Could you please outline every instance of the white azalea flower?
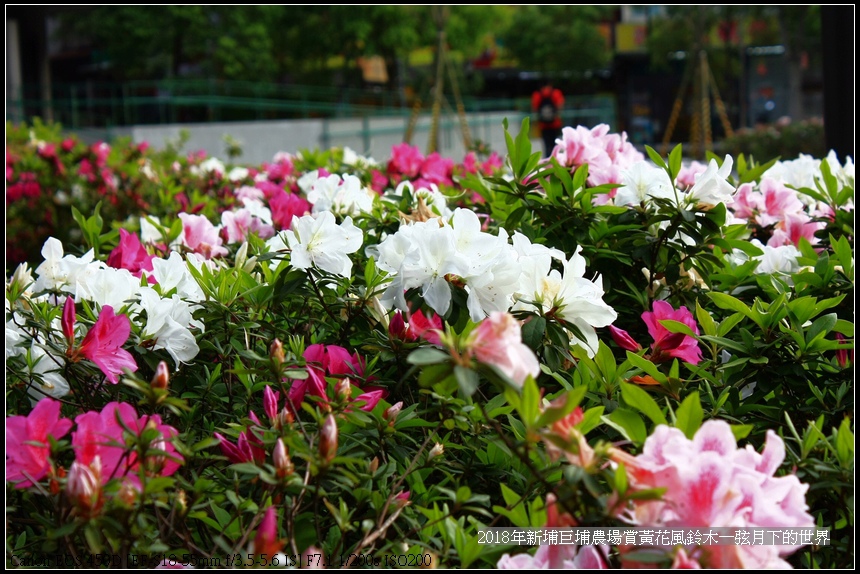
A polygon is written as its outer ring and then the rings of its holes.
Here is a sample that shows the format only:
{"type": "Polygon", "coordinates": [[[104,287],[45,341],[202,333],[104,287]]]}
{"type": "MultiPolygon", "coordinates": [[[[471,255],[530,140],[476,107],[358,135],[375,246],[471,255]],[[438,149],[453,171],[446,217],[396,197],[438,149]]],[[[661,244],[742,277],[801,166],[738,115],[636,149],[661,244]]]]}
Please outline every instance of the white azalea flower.
{"type": "Polygon", "coordinates": [[[96,302],[101,306],[109,305],[118,312],[130,299],[135,299],[140,290],[140,279],[135,277],[126,269],[117,269],[109,267],[99,267],[94,265],[89,267],[85,273],[79,273],[76,292],[76,300],[86,300],[96,302]]]}
{"type": "MultiPolygon", "coordinates": [[[[152,259],[153,274],[161,289],[162,293],[166,293],[175,288],[177,294],[184,299],[194,302],[199,302],[205,300],[205,295],[201,288],[188,269],[188,264],[178,252],[172,251],[168,259],[156,258],[152,259]]],[[[188,254],[189,262],[195,254],[188,254]]]]}
{"type": "Polygon", "coordinates": [[[621,206],[626,205],[632,205],[637,206],[648,201],[648,197],[673,199],[675,192],[669,181],[667,174],[661,169],[652,166],[645,162],[637,162],[622,172],[622,186],[618,188],[614,199],[615,205],[621,206]]]}
{"type": "Polygon", "coordinates": [[[549,313],[552,309],[560,317],[576,326],[582,333],[583,339],[573,335],[572,343],[584,348],[590,357],[596,352],[598,344],[595,328],[610,325],[617,317],[617,313],[601,299],[604,294],[601,277],[591,281],[584,278],[585,268],[585,259],[580,255],[581,247],[578,247],[576,252],[564,265],[563,274],[549,267],[550,260],[544,257],[536,266],[525,266],[513,310],[534,310],[534,304],[539,305],[544,313],[549,313]]]}
{"type": "MultiPolygon", "coordinates": [[[[309,215],[293,218],[290,230],[284,232],[280,235],[286,238],[286,242],[291,251],[291,264],[298,269],[306,269],[313,265],[327,272],[344,277],[351,276],[352,262],[347,255],[359,250],[363,242],[363,236],[361,230],[355,226],[348,215],[339,226],[331,212],[321,212],[317,217],[309,215]]],[[[278,242],[271,242],[272,247],[278,242]]]]}
{"type": "Polygon", "coordinates": [[[46,395],[55,398],[60,398],[70,393],[69,382],[61,375],[65,359],[56,359],[52,357],[39,345],[33,344],[30,350],[30,358],[33,364],[31,371],[32,376],[32,386],[28,389],[32,402],[37,402],[46,395]]]}
{"type": "Polygon", "coordinates": [[[200,352],[194,335],[188,327],[194,327],[203,331],[204,327],[202,323],[193,319],[192,314],[192,307],[176,294],[169,298],[161,298],[155,290],[149,287],[143,287],[140,293],[140,307],[147,315],[142,337],[144,340],[151,339],[155,340],[154,350],[165,349],[173,358],[178,369],[180,363],[188,363],[200,352]]]}
{"type": "Polygon", "coordinates": [[[734,187],[725,180],[732,172],[733,161],[730,155],[726,155],[722,165],[718,166],[716,160],[711,159],[705,172],[697,176],[695,182],[688,195],[695,203],[710,206],[729,202],[735,191],[734,187]]]}
{"type": "MultiPolygon", "coordinates": [[[[95,253],[92,249],[80,258],[70,255],[64,255],[63,246],[58,239],[50,237],[43,246],[41,253],[44,260],[35,270],[38,277],[33,286],[33,292],[60,290],[75,295],[78,277],[93,261],[95,253]]],[[[100,261],[95,264],[105,266],[100,261]]]]}
{"type": "Polygon", "coordinates": [[[317,179],[312,185],[311,190],[307,195],[307,199],[313,206],[313,214],[325,211],[331,211],[340,215],[356,216],[361,213],[368,213],[372,211],[374,199],[376,195],[373,191],[363,185],[358,177],[351,175],[330,175],[324,178],[317,179]]]}

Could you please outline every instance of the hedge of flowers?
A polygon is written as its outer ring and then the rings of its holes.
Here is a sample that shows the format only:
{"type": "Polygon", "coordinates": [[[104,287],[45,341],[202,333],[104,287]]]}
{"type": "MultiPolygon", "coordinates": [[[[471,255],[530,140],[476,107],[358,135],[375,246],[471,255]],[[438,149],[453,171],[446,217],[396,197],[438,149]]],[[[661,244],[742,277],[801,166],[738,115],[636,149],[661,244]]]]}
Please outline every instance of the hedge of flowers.
{"type": "Polygon", "coordinates": [[[854,166],[833,156],[757,163],[741,155],[684,163],[679,146],[664,158],[649,148],[647,157],[606,126],[565,128],[550,159],[531,151],[526,120],[503,157],[468,154],[461,164],[402,143],[381,163],[346,149],[280,154],[261,166],[226,165],[214,157],[119,143],[88,146],[49,125],[10,126],[7,142],[7,260],[22,261],[6,282],[6,399],[7,564],[146,566],[571,567],[848,567],[853,565],[853,216],[854,166]],[[491,527],[817,527],[831,529],[830,546],[577,545],[533,547],[483,543],[482,530],[491,527]]]}

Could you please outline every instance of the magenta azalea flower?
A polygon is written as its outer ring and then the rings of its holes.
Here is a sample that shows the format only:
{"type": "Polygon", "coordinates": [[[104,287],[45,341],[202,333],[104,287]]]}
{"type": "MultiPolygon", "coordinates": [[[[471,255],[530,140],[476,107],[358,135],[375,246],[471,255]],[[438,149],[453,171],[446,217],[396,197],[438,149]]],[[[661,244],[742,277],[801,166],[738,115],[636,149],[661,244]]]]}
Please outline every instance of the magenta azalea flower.
{"type": "MultiPolygon", "coordinates": [[[[152,272],[153,268],[152,261],[156,256],[149,254],[141,243],[137,235],[120,228],[120,243],[110,254],[107,260],[107,265],[114,268],[121,269],[127,269],[136,277],[140,277],[143,270],[152,272]]],[[[154,282],[154,278],[150,278],[150,282],[154,282]]]]}
{"type": "Polygon", "coordinates": [[[656,363],[665,361],[668,357],[677,358],[694,365],[699,363],[703,357],[696,338],[680,333],[672,333],[659,323],[663,320],[672,320],[680,322],[688,326],[695,334],[699,333],[696,322],[689,310],[683,306],[675,311],[669,303],[663,301],[655,301],[653,305],[653,312],[644,312],[642,316],[653,339],[651,360],[656,363]]]}
{"type": "MultiPolygon", "coordinates": [[[[130,334],[130,322],[127,316],[123,315],[116,316],[111,305],[105,305],[102,309],[96,322],[86,335],[79,348],[70,350],[70,357],[72,361],[76,361],[83,357],[92,361],[100,368],[110,382],[114,384],[118,383],[117,375],[122,374],[124,368],[133,372],[137,370],[136,362],[130,353],[122,348],[130,334]]],[[[64,325],[64,331],[68,328],[64,325]]]]}
{"type": "Polygon", "coordinates": [[[281,230],[290,229],[292,221],[294,217],[300,217],[310,212],[311,207],[309,202],[297,194],[287,192],[280,190],[271,196],[269,203],[269,207],[271,211],[272,220],[276,227],[281,230]]]}
{"type": "Polygon", "coordinates": [[[49,436],[56,440],[64,436],[71,428],[73,421],[60,417],[60,402],[47,397],[39,401],[28,416],[17,415],[6,418],[6,480],[13,483],[16,488],[28,488],[47,474],[49,467],[49,451],[48,440],[49,436]]]}
{"type": "Polygon", "coordinates": [[[169,476],[175,473],[184,460],[176,451],[170,440],[178,435],[176,428],[163,424],[160,415],[146,415],[139,417],[134,407],[127,403],[110,402],[100,412],[90,411],[75,418],[77,429],[72,435],[72,444],[76,451],[76,461],[85,466],[90,467],[98,456],[101,464],[101,480],[103,485],[113,478],[127,477],[135,484],[138,480],[138,472],[141,462],[137,452],[129,447],[124,435],[126,426],[135,435],[139,437],[148,426],[156,427],[160,436],[150,444],[150,449],[158,452],[146,457],[143,463],[144,470],[148,476],[169,476]]]}

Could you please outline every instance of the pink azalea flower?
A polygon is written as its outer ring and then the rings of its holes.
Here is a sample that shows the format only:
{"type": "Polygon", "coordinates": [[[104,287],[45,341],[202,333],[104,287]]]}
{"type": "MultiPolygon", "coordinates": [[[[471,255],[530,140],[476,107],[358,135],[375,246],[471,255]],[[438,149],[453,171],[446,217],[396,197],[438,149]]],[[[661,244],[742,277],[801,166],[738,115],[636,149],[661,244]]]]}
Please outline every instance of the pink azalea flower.
{"type": "Polygon", "coordinates": [[[478,165],[477,158],[475,152],[470,152],[466,154],[460,167],[465,173],[476,174],[478,171],[478,165]]]}
{"type": "MultiPolygon", "coordinates": [[[[364,378],[365,361],[357,354],[350,355],[345,348],[335,345],[314,344],[307,347],[303,356],[307,362],[308,377],[303,380],[294,380],[288,392],[288,408],[294,413],[307,395],[316,396],[328,403],[326,376],[364,378]]],[[[383,389],[372,387],[363,387],[364,393],[354,398],[351,402],[362,401],[361,410],[371,411],[381,399],[386,397],[388,393],[383,389]]]]}
{"type": "Polygon", "coordinates": [[[819,239],[814,235],[816,231],[824,228],[826,224],[823,222],[815,222],[803,213],[788,214],[777,226],[772,236],[766,244],[770,247],[779,247],[785,245],[792,245],[799,247],[800,238],[805,238],[811,245],[815,245],[819,243],[819,239]]]}
{"type": "Polygon", "coordinates": [[[104,305],[96,322],[86,335],[79,348],[70,349],[70,357],[73,362],[78,360],[82,357],[89,359],[97,365],[113,385],[118,383],[117,375],[122,374],[124,368],[133,372],[137,370],[136,362],[130,353],[122,348],[130,336],[130,322],[127,316],[123,315],[116,316],[111,305],[104,305]]]}
{"type": "Polygon", "coordinates": [[[696,182],[696,177],[702,174],[706,171],[708,166],[697,161],[693,161],[688,165],[682,166],[677,176],[676,181],[678,185],[686,187],[692,187],[696,182]]]}
{"type": "Polygon", "coordinates": [[[270,558],[274,556],[283,549],[283,542],[278,539],[277,522],[277,517],[274,506],[269,506],[266,511],[258,529],[256,537],[253,544],[253,553],[257,555],[262,555],[270,558]]]}
{"type": "Polygon", "coordinates": [[[207,259],[214,257],[223,256],[228,253],[227,249],[222,246],[222,240],[219,235],[218,230],[205,216],[199,215],[193,215],[186,213],[180,213],[178,217],[182,220],[183,226],[183,233],[179,236],[182,243],[190,249],[195,252],[202,255],[207,259]]]}
{"type": "Polygon", "coordinates": [[[257,217],[248,208],[242,208],[235,211],[226,211],[222,213],[222,224],[227,234],[227,244],[243,243],[252,232],[264,240],[274,235],[274,228],[257,217]]]}
{"type": "MultiPolygon", "coordinates": [[[[118,246],[112,250],[107,260],[107,265],[114,268],[129,270],[134,276],[140,278],[142,271],[153,271],[152,261],[156,256],[149,254],[141,243],[137,235],[120,228],[120,242],[118,246]]],[[[156,282],[153,276],[149,276],[148,279],[150,283],[156,282]]]]}
{"type": "Polygon", "coordinates": [[[237,444],[232,443],[219,433],[214,433],[214,437],[220,441],[220,447],[223,454],[234,464],[241,463],[247,463],[264,464],[266,457],[266,453],[260,440],[249,428],[240,433],[237,444]]]}
{"type": "Polygon", "coordinates": [[[441,318],[434,312],[429,320],[420,309],[412,314],[408,326],[404,321],[402,312],[396,311],[389,324],[389,336],[395,339],[399,339],[407,341],[417,341],[419,338],[423,338],[429,342],[436,345],[441,345],[441,341],[440,334],[443,326],[441,318]]]}
{"type": "Polygon", "coordinates": [[[378,193],[383,193],[389,186],[389,178],[385,174],[374,168],[371,172],[371,188],[378,193]]]}
{"type": "Polygon", "coordinates": [[[6,418],[6,481],[14,483],[15,488],[28,488],[46,475],[50,466],[48,438],[59,439],[66,435],[72,427],[72,420],[60,418],[61,403],[49,397],[45,397],[38,402],[29,415],[17,415],[6,418]]]}
{"type": "Polygon", "coordinates": [[[677,358],[695,365],[701,361],[702,355],[696,339],[682,333],[671,333],[658,322],[662,320],[673,320],[686,324],[697,336],[699,332],[695,320],[689,310],[683,306],[675,311],[669,303],[663,301],[655,301],[652,308],[653,312],[644,312],[642,316],[653,339],[651,360],[656,363],[664,361],[668,358],[677,358]]]}
{"type": "Polygon", "coordinates": [[[481,173],[485,175],[491,175],[503,167],[503,161],[501,157],[494,151],[490,155],[485,162],[481,163],[480,169],[481,173]]]}
{"type": "Polygon", "coordinates": [[[76,311],[74,301],[72,297],[67,297],[64,307],[61,323],[63,332],[68,344],[69,348],[73,346],[75,338],[75,333],[76,311]]]}
{"type": "Polygon", "coordinates": [[[404,179],[411,179],[417,176],[424,162],[424,157],[417,146],[413,146],[407,143],[402,143],[392,147],[392,155],[389,161],[387,169],[390,176],[397,181],[404,179]]]}
{"type": "Polygon", "coordinates": [[[434,183],[438,185],[452,185],[453,183],[451,176],[453,172],[454,162],[448,158],[444,158],[437,152],[433,152],[427,156],[420,170],[421,178],[430,183],[434,183]]]}
{"type": "Polygon", "coordinates": [[[98,456],[101,466],[101,480],[104,485],[113,478],[127,477],[133,484],[139,484],[138,472],[141,462],[137,452],[129,447],[124,435],[126,426],[134,435],[139,436],[150,426],[158,430],[160,436],[150,445],[151,449],[160,451],[164,454],[152,454],[143,461],[143,468],[148,476],[169,476],[175,473],[184,461],[183,457],[177,453],[171,441],[178,433],[176,429],[163,423],[159,415],[146,415],[139,417],[133,406],[127,403],[110,402],[100,412],[90,411],[75,418],[77,429],[72,435],[72,444],[76,452],[76,461],[85,466],[90,467],[98,456]]]}
{"type": "Polygon", "coordinates": [[[287,192],[280,190],[272,195],[269,201],[269,206],[272,216],[272,220],[279,230],[283,230],[290,229],[291,223],[294,217],[300,217],[310,212],[311,206],[309,202],[297,194],[287,192]]]}
{"type": "Polygon", "coordinates": [[[536,377],[540,374],[540,367],[536,357],[530,348],[522,343],[521,328],[520,322],[508,313],[500,312],[492,312],[490,316],[482,321],[472,335],[468,346],[477,360],[483,363],[497,367],[515,383],[521,387],[528,375],[536,377]]]}
{"type": "MultiPolygon", "coordinates": [[[[666,488],[662,501],[635,502],[624,518],[637,526],[661,528],[750,527],[814,527],[814,519],[808,512],[805,496],[808,486],[801,483],[795,475],[776,477],[775,473],[785,458],[784,442],[772,431],[768,431],[765,447],[760,454],[750,446],[739,450],[730,426],[725,421],[711,420],[704,423],[691,441],[678,429],[660,425],[646,441],[642,453],[636,457],[614,453],[611,458],[625,463],[632,488],[666,488]]],[[[686,549],[688,560],[713,568],[764,567],[785,567],[783,557],[796,550],[798,546],[768,546],[744,547],[700,546],[686,549]]]]}

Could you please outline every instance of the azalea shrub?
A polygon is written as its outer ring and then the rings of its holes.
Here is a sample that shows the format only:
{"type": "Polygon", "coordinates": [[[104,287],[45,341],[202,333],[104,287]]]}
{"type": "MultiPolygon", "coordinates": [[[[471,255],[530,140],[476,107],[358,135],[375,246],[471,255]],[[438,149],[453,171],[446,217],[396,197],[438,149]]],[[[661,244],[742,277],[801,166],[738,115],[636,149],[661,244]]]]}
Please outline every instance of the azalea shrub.
{"type": "Polygon", "coordinates": [[[650,567],[842,568],[853,565],[854,406],[853,401],[853,160],[808,157],[759,163],[740,154],[685,162],[679,146],[664,158],[649,147],[644,154],[606,126],[564,128],[549,159],[531,150],[527,119],[515,137],[508,128],[506,156],[469,154],[459,163],[402,143],[385,163],[342,149],[279,154],[261,166],[230,165],[202,154],[103,144],[57,144],[45,126],[15,128],[33,136],[7,152],[8,218],[51,204],[50,233],[32,254],[7,235],[23,263],[6,274],[6,400],[7,566],[62,558],[68,566],[112,566],[617,568],[650,567]],[[487,527],[549,528],[571,526],[599,528],[816,527],[830,529],[830,546],[713,546],[692,542],[637,547],[620,543],[534,547],[483,543],[487,527]],[[110,157],[131,157],[137,168],[116,176],[110,157]]]}

